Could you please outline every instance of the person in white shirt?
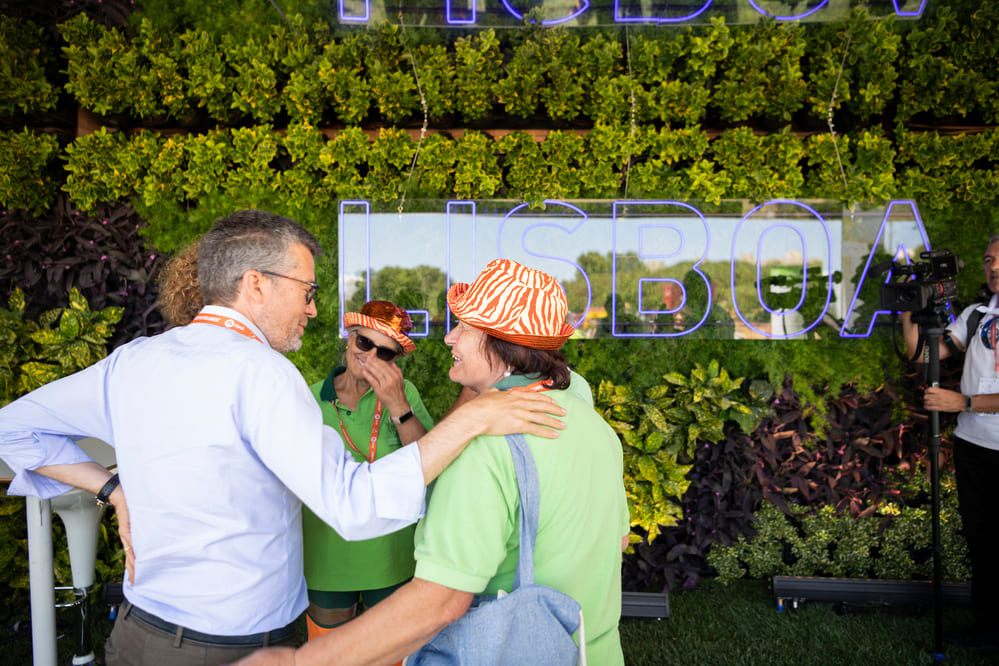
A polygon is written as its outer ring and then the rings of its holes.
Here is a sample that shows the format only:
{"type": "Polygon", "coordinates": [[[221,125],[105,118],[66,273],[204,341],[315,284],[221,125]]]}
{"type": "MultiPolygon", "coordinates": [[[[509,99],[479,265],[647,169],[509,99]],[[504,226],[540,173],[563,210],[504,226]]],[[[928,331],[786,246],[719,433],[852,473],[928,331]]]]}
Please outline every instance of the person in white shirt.
{"type": "Polygon", "coordinates": [[[92,367],[47,385],[0,409],[0,456],[16,474],[8,493],[51,498],[74,486],[107,498],[117,511],[126,560],[125,602],[104,650],[107,664],[206,664],[231,662],[261,645],[298,644],[295,622],[308,604],[302,566],[301,509],[303,503],[347,538],[366,539],[399,529],[422,516],[425,486],[477,435],[525,431],[554,439],[564,410],[537,395],[490,392],[462,407],[415,443],[370,464],[354,462],[332,429],[323,425],[319,407],[295,366],[281,354],[298,349],[309,318],[316,316],[314,260],[321,250],[314,236],[294,221],[264,211],[239,211],[219,220],[199,243],[198,278],[205,306],[191,324],[126,344],[92,367]],[[89,435],[114,446],[121,484],[74,443],[89,435]]]}
{"type": "MultiPolygon", "coordinates": [[[[938,350],[941,361],[955,353],[964,354],[959,392],[931,385],[924,392],[924,407],[930,411],[958,413],[954,437],[954,464],[963,534],[967,543],[972,573],[972,605],[976,625],[969,631],[944,635],[944,642],[965,649],[999,651],[999,568],[995,565],[999,554],[999,533],[995,528],[995,517],[999,511],[999,496],[993,486],[999,473],[999,317],[999,234],[992,234],[983,257],[984,274],[989,295],[986,303],[976,303],[965,308],[956,320],[948,325],[938,350]]],[[[903,330],[909,356],[915,356],[921,348],[919,327],[909,311],[903,314],[903,330]]]]}

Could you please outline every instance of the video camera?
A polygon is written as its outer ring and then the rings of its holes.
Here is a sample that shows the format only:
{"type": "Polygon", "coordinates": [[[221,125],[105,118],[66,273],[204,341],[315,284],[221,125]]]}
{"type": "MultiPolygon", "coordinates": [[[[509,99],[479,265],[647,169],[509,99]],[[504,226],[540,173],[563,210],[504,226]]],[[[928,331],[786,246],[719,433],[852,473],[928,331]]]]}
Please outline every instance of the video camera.
{"type": "Polygon", "coordinates": [[[957,298],[957,283],[955,277],[959,267],[957,259],[951,251],[943,249],[920,252],[922,262],[906,265],[891,262],[891,280],[881,285],[880,290],[881,308],[891,311],[914,312],[934,310],[957,298]]]}

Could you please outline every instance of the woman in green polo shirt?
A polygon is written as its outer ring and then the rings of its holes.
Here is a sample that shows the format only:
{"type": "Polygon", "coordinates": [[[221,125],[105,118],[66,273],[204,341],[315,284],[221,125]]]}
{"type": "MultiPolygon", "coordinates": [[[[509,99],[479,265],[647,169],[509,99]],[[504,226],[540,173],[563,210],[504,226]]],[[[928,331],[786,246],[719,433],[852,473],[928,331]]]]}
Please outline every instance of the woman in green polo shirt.
{"type": "MultiPolygon", "coordinates": [[[[573,597],[582,606],[587,663],[612,666],[624,664],[618,629],[621,608],[621,554],[631,527],[623,483],[622,447],[617,436],[594,409],[584,379],[572,375],[559,349],[575,330],[565,322],[567,307],[563,289],[552,276],[509,260],[495,260],[470,284],[454,284],[446,295],[449,308],[459,322],[445,337],[455,359],[448,376],[476,394],[486,390],[543,391],[568,412],[563,418],[566,427],[554,441],[526,435],[538,471],[540,512],[534,554],[535,582],[555,588],[573,597]]],[[[437,478],[426,515],[416,530],[414,586],[419,584],[419,606],[431,627],[423,632],[428,636],[452,615],[436,608],[467,607],[473,594],[511,590],[519,552],[518,519],[519,493],[509,445],[503,437],[482,436],[472,440],[462,454],[437,478]]],[[[510,663],[541,663],[538,646],[520,644],[521,655],[509,658],[510,663]]],[[[379,612],[385,615],[390,608],[400,618],[411,614],[402,591],[379,612]]]]}
{"type": "MultiPolygon", "coordinates": [[[[310,387],[320,405],[325,423],[339,433],[345,446],[359,462],[376,460],[416,440],[432,428],[433,422],[415,386],[404,377],[394,360],[415,350],[415,345],[407,335],[413,326],[406,311],[387,301],[372,301],[365,304],[359,313],[345,313],[344,324],[349,333],[344,364],[334,368],[327,378],[310,387]]],[[[414,572],[413,543],[415,525],[376,539],[348,542],[303,506],[304,566],[310,603],[307,613],[308,638],[313,639],[352,619],[357,613],[378,603],[411,578],[414,572]]]]}

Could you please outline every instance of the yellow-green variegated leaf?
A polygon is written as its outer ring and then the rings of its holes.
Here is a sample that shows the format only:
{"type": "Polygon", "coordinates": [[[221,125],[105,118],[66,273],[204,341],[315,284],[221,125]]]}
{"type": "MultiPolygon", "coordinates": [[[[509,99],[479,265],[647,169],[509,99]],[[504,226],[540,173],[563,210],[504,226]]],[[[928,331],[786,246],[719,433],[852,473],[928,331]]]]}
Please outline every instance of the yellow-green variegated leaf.
{"type": "Polygon", "coordinates": [[[92,346],[82,340],[75,340],[66,346],[59,355],[60,362],[64,368],[70,372],[74,372],[87,367],[96,360],[92,346]]]}
{"type": "Polygon", "coordinates": [[[69,309],[79,313],[90,313],[90,308],[85,298],[75,286],[70,290],[69,297],[69,309]]]}
{"type": "Polygon", "coordinates": [[[8,298],[8,309],[17,316],[19,320],[23,314],[25,308],[26,302],[25,296],[23,292],[20,288],[15,288],[8,298]]]}
{"type": "Polygon", "coordinates": [[[51,309],[40,314],[38,318],[38,326],[42,328],[51,328],[59,319],[64,309],[51,309]]]}
{"type": "Polygon", "coordinates": [[[59,330],[43,329],[33,332],[30,336],[31,340],[42,345],[54,345],[61,344],[64,340],[59,330]]]}
{"type": "Polygon", "coordinates": [[[65,375],[64,371],[59,365],[55,364],[32,361],[22,365],[18,389],[21,393],[26,393],[57,379],[65,375]]]}
{"type": "Polygon", "coordinates": [[[61,335],[64,340],[72,340],[79,337],[83,328],[83,323],[79,314],[71,310],[67,309],[62,315],[59,322],[59,330],[61,335]]]}
{"type": "Polygon", "coordinates": [[[666,417],[662,411],[653,405],[644,405],[644,412],[646,417],[656,429],[665,430],[668,426],[666,417]]]}
{"type": "Polygon", "coordinates": [[[677,372],[670,372],[663,376],[663,379],[671,384],[679,386],[688,386],[688,379],[681,374],[677,372]]]}
{"type": "Polygon", "coordinates": [[[654,458],[647,456],[642,456],[637,460],[640,477],[651,482],[657,482],[663,478],[662,471],[654,458]]]}
{"type": "Polygon", "coordinates": [[[118,323],[123,316],[124,308],[119,306],[109,306],[98,313],[95,319],[100,322],[105,322],[112,325],[118,323]]]}

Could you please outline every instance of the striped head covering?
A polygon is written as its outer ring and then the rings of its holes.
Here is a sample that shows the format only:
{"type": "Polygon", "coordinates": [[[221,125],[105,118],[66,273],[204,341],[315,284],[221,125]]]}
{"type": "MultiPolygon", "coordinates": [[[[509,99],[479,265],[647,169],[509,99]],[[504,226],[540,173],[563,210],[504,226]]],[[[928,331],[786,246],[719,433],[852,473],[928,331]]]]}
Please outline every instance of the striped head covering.
{"type": "Polygon", "coordinates": [[[447,293],[447,305],[458,319],[493,336],[515,344],[536,349],[558,350],[574,332],[574,328],[565,322],[568,311],[565,293],[560,284],[551,276],[541,271],[524,266],[512,260],[500,259],[489,263],[472,285],[460,283],[452,286],[447,293]]]}
{"type": "Polygon", "coordinates": [[[407,355],[415,350],[415,344],[407,335],[412,329],[412,322],[407,312],[389,301],[370,301],[361,308],[360,313],[349,312],[344,315],[344,323],[345,329],[356,325],[371,329],[387,335],[400,344],[403,350],[402,354],[407,355]]]}

